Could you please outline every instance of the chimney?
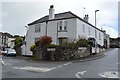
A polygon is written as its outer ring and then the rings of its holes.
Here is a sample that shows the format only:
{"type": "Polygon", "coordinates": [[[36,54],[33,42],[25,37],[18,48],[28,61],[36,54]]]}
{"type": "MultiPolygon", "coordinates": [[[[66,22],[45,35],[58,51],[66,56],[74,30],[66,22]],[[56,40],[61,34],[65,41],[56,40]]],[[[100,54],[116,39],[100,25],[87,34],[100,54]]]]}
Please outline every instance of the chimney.
{"type": "Polygon", "coordinates": [[[54,7],[55,6],[51,5],[49,11],[49,20],[55,19],[54,18],[54,11],[55,13],[54,7]]]}
{"type": "Polygon", "coordinates": [[[89,17],[88,13],[87,15],[85,15],[84,19],[87,23],[89,19],[89,17]]]}

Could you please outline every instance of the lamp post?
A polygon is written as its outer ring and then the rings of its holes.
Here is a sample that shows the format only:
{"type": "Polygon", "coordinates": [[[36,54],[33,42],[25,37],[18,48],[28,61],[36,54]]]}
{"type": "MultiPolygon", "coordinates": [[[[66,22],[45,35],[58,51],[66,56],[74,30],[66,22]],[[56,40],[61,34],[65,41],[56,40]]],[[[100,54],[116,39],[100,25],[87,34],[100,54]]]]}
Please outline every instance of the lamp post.
{"type": "MultiPolygon", "coordinates": [[[[97,51],[97,41],[95,39],[95,54],[97,51]]],[[[96,14],[99,10],[95,10],[95,27],[96,27],[96,14]]],[[[97,38],[96,29],[96,28],[95,29],[95,38],[97,38]]]]}
{"type": "Polygon", "coordinates": [[[99,10],[95,10],[95,28],[96,26],[96,12],[100,11],[99,10]]]}

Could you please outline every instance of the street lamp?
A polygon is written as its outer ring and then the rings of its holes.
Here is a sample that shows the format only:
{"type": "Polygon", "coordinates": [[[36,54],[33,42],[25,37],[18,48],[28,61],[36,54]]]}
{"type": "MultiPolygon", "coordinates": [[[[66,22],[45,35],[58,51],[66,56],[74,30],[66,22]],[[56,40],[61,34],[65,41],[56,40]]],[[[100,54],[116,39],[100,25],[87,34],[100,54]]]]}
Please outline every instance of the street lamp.
{"type": "MultiPolygon", "coordinates": [[[[95,41],[95,54],[97,51],[97,41],[95,41]]],[[[96,12],[100,11],[99,10],[95,10],[95,28],[96,26],[96,12]]],[[[96,27],[95,29],[95,38],[97,38],[96,27]]]]}
{"type": "Polygon", "coordinates": [[[96,12],[100,11],[99,10],[95,10],[95,28],[96,26],[96,12]]]}

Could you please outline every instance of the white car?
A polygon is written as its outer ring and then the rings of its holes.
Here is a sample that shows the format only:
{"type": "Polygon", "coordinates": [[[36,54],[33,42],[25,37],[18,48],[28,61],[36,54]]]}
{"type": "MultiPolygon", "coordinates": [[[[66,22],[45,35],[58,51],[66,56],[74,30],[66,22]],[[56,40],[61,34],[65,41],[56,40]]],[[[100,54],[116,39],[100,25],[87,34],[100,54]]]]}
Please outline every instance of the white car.
{"type": "Polygon", "coordinates": [[[7,52],[7,56],[16,56],[16,51],[13,49],[8,49],[7,52]]]}

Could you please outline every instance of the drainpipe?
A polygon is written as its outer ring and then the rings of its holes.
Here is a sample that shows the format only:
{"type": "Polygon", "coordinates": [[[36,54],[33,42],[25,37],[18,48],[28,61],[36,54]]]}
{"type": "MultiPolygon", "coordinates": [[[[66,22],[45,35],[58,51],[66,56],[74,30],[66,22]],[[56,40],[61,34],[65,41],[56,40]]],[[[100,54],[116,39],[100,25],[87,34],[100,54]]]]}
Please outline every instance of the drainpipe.
{"type": "Polygon", "coordinates": [[[48,21],[46,21],[46,34],[45,34],[47,37],[47,27],[48,21]]]}
{"type": "Polygon", "coordinates": [[[58,22],[57,24],[57,33],[56,40],[56,44],[58,44],[58,22]]]}

